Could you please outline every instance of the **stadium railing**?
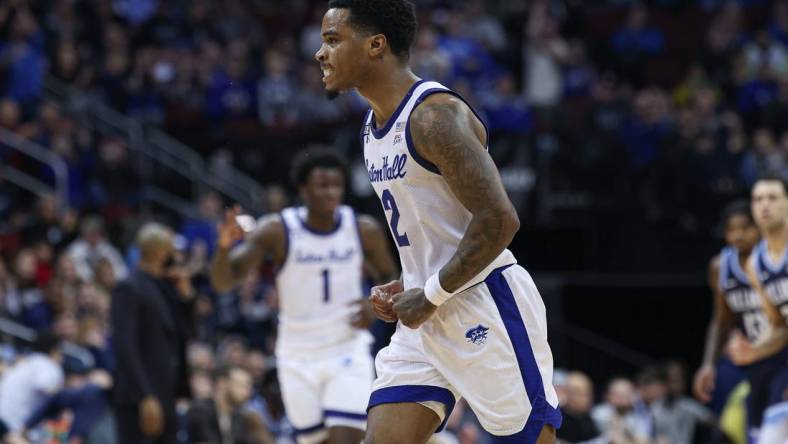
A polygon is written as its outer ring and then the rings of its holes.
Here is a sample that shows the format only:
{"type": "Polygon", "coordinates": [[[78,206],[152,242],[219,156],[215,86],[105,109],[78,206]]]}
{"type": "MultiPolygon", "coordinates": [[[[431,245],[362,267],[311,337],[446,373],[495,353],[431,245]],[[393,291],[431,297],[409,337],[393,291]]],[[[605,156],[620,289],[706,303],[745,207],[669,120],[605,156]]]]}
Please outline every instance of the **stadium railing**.
{"type": "Polygon", "coordinates": [[[59,201],[63,208],[68,207],[68,169],[66,164],[60,156],[34,142],[22,138],[7,129],[0,128],[0,141],[6,149],[13,150],[25,156],[50,167],[54,174],[54,183],[48,183],[40,178],[31,175],[11,165],[7,162],[0,163],[0,176],[22,188],[40,196],[49,193],[53,193],[59,197],[59,201]]]}
{"type": "MultiPolygon", "coordinates": [[[[0,334],[4,337],[2,342],[8,343],[7,338],[10,337],[25,343],[32,343],[36,338],[38,333],[34,330],[9,319],[0,317],[0,334]]],[[[96,364],[92,354],[85,348],[69,341],[63,341],[62,346],[63,354],[77,360],[87,368],[91,368],[96,364]]]]}
{"type": "Polygon", "coordinates": [[[204,190],[213,190],[253,212],[263,211],[263,187],[255,180],[233,167],[229,167],[220,174],[209,167],[201,155],[186,145],[167,135],[160,129],[137,120],[109,107],[96,97],[48,77],[45,82],[45,93],[48,98],[79,119],[82,124],[106,136],[123,138],[136,156],[136,166],[146,189],[145,195],[152,196],[157,202],[183,214],[184,209],[183,202],[192,201],[204,190]],[[169,184],[173,174],[187,180],[189,190],[186,196],[170,192],[172,188],[169,184]]]}

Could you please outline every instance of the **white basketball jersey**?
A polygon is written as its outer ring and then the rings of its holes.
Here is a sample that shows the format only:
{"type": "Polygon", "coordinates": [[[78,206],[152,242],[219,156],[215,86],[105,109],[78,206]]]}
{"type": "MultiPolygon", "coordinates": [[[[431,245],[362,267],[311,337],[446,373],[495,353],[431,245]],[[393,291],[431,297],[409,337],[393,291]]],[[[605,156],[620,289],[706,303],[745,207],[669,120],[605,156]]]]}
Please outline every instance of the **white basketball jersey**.
{"type": "Polygon", "coordinates": [[[341,206],[337,209],[336,226],[331,232],[315,232],[306,225],[307,209],[303,207],[284,209],[281,214],[285,226],[287,239],[286,258],[276,277],[277,290],[280,302],[279,329],[276,351],[279,356],[330,349],[369,336],[368,332],[353,328],[350,324],[351,315],[358,310],[352,303],[362,298],[362,283],[363,251],[354,212],[350,207],[341,206]]]}
{"type": "MultiPolygon", "coordinates": [[[[406,289],[423,287],[428,277],[440,270],[454,254],[471,220],[471,214],[454,195],[441,175],[436,166],[419,156],[413,145],[409,122],[412,110],[428,96],[437,93],[449,93],[463,100],[460,96],[439,83],[422,80],[414,84],[384,127],[377,129],[372,109],[367,113],[361,135],[366,165],[370,180],[383,205],[392,235],[399,251],[403,273],[403,281],[406,289]]],[[[489,266],[460,289],[462,290],[483,281],[493,269],[517,262],[509,250],[505,249],[489,266]]]]}

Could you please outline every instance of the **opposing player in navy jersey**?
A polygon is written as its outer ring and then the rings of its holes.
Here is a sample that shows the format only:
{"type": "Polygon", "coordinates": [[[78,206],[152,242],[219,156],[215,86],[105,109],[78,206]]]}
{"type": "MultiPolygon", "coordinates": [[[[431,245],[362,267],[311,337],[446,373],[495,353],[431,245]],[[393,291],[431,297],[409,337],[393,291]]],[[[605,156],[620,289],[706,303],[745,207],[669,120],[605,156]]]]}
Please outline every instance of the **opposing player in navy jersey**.
{"type": "Polygon", "coordinates": [[[725,236],[726,245],[719,254],[714,256],[709,264],[708,277],[713,296],[713,314],[708,329],[704,353],[703,364],[696,374],[693,386],[694,393],[701,401],[708,402],[714,387],[715,367],[726,340],[734,329],[742,330],[751,341],[757,339],[768,322],[763,312],[760,298],[750,286],[745,270],[747,262],[753,248],[759,240],[759,233],[751,214],[748,201],[731,203],[724,212],[725,236]]]}
{"type": "Polygon", "coordinates": [[[709,402],[715,384],[717,364],[724,344],[734,331],[740,331],[752,340],[756,340],[761,334],[768,324],[759,295],[751,288],[745,271],[748,258],[759,239],[759,233],[751,214],[749,201],[740,201],[730,204],[723,213],[726,245],[710,262],[708,275],[713,297],[713,313],[708,329],[702,365],[695,375],[693,390],[696,397],[704,402],[709,402]]]}
{"type": "Polygon", "coordinates": [[[287,416],[296,430],[298,443],[358,444],[363,438],[366,420],[366,407],[374,374],[370,350],[371,336],[365,328],[374,317],[367,301],[362,288],[362,269],[366,268],[378,284],[396,277],[396,270],[383,229],[372,217],[363,215],[356,216],[351,208],[341,204],[347,176],[345,161],[334,152],[325,150],[311,150],[302,153],[294,162],[292,178],[305,205],[286,209],[279,214],[264,216],[246,237],[236,219],[238,209],[228,211],[220,227],[217,249],[211,265],[211,282],[218,291],[225,291],[240,283],[243,278],[258,268],[264,259],[270,259],[277,269],[276,283],[280,307],[278,335],[276,349],[278,375],[287,416]],[[243,242],[231,249],[243,237],[243,242]]]}
{"type": "MultiPolygon", "coordinates": [[[[777,176],[768,176],[758,180],[752,188],[752,212],[764,239],[755,248],[748,263],[748,274],[751,285],[759,295],[771,325],[756,341],[742,336],[734,337],[729,348],[734,361],[740,364],[759,368],[758,380],[768,385],[763,403],[760,408],[763,419],[764,429],[768,425],[782,427],[787,418],[775,418],[775,415],[788,415],[788,406],[779,404],[785,400],[785,392],[788,387],[788,365],[786,359],[786,346],[788,342],[788,329],[785,324],[788,317],[788,187],[783,179],[777,176]]],[[[772,435],[775,430],[764,430],[765,434],[772,435]]],[[[782,439],[788,438],[788,435],[782,435],[782,439]]]]}
{"type": "Polygon", "coordinates": [[[370,400],[366,442],[378,444],[397,443],[422,444],[444,425],[457,399],[464,397],[485,429],[498,441],[515,443],[553,442],[561,420],[557,397],[552,385],[553,361],[547,338],[545,306],[530,276],[517,262],[507,247],[519,228],[519,218],[505,191],[497,169],[487,151],[489,135],[481,119],[459,95],[439,83],[420,79],[409,69],[408,60],[417,25],[413,3],[405,0],[330,0],[322,24],[322,45],[316,55],[321,67],[326,91],[332,96],[355,88],[372,107],[364,119],[362,134],[365,161],[370,180],[381,201],[402,263],[402,279],[373,290],[372,298],[382,320],[400,320],[390,345],[376,356],[377,377],[370,400]]]}

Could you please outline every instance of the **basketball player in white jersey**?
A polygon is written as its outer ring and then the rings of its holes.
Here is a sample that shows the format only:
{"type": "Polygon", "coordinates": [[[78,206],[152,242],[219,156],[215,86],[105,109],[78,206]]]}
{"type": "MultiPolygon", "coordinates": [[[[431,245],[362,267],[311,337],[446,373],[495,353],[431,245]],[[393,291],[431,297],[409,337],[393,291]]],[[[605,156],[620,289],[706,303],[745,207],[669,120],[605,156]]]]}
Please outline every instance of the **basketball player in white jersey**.
{"type": "Polygon", "coordinates": [[[414,6],[406,0],[330,0],[322,24],[322,45],[316,55],[324,74],[323,81],[330,96],[355,88],[371,104],[361,135],[369,178],[380,199],[401,258],[403,279],[372,290],[372,297],[380,318],[400,321],[390,344],[376,356],[377,377],[370,400],[366,442],[378,444],[398,443],[423,444],[444,424],[457,399],[464,396],[486,430],[499,442],[524,443],[553,442],[561,420],[557,398],[552,386],[553,360],[548,344],[544,304],[529,274],[519,266],[507,247],[519,228],[519,219],[501,183],[499,173],[486,149],[488,135],[482,122],[462,98],[440,84],[418,79],[407,64],[416,28],[414,6]]]}
{"type": "Polygon", "coordinates": [[[366,419],[366,408],[374,373],[370,350],[371,336],[365,328],[374,316],[366,299],[362,289],[362,269],[366,268],[376,283],[386,282],[397,275],[383,228],[369,216],[356,216],[351,208],[341,204],[347,175],[344,161],[334,151],[312,150],[301,154],[294,164],[292,176],[305,206],[289,208],[262,218],[252,232],[235,248],[230,248],[244,236],[236,220],[238,209],[228,211],[219,229],[218,245],[211,267],[211,283],[221,293],[239,284],[244,277],[258,269],[264,259],[270,259],[278,270],[276,281],[280,307],[278,338],[275,352],[282,395],[287,415],[296,430],[298,444],[358,444],[363,438],[366,419]]]}

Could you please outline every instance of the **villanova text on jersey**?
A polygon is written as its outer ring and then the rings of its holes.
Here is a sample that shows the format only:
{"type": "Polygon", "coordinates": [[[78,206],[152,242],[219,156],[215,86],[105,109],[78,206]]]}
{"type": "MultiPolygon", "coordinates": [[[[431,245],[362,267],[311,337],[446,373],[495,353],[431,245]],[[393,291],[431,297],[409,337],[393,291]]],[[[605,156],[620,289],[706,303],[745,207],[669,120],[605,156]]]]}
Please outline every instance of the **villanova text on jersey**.
{"type": "Polygon", "coordinates": [[[728,306],[734,314],[736,326],[752,341],[756,341],[767,324],[767,320],[762,308],[760,298],[756,292],[752,289],[740,263],[738,251],[733,247],[725,247],[720,254],[719,285],[728,306]]]}

